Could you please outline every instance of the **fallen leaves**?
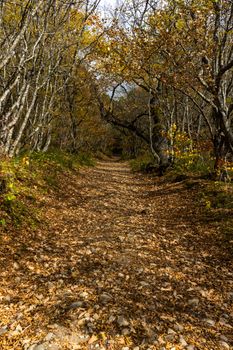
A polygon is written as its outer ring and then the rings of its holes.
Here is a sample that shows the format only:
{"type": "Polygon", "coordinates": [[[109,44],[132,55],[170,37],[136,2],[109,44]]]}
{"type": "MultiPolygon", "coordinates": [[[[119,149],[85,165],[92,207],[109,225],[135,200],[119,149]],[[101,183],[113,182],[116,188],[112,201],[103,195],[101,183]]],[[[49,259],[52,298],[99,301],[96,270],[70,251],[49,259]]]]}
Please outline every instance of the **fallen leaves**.
{"type": "Polygon", "coordinates": [[[195,192],[188,191],[183,184],[171,185],[130,173],[127,165],[119,163],[102,163],[93,169],[82,169],[80,174],[69,174],[60,178],[60,189],[43,197],[45,223],[33,232],[25,230],[4,234],[1,247],[0,326],[1,349],[46,350],[75,349],[86,350],[140,350],[175,349],[214,350],[230,347],[232,340],[232,276],[229,263],[221,246],[215,244],[216,232],[210,221],[206,220],[198,206],[194,205],[195,192]]]}

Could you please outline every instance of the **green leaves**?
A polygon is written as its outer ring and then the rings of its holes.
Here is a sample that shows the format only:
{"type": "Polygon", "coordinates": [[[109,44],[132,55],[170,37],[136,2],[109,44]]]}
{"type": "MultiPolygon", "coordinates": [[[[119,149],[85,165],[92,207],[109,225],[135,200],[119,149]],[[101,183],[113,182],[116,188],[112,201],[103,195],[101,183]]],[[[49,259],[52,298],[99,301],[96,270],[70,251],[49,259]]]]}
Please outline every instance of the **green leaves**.
{"type": "Polygon", "coordinates": [[[0,226],[4,226],[2,227],[6,226],[6,221],[3,217],[1,220],[0,218],[0,226]]]}
{"type": "Polygon", "coordinates": [[[4,198],[5,202],[11,203],[11,202],[16,200],[16,196],[12,193],[9,193],[5,195],[4,198]]]}

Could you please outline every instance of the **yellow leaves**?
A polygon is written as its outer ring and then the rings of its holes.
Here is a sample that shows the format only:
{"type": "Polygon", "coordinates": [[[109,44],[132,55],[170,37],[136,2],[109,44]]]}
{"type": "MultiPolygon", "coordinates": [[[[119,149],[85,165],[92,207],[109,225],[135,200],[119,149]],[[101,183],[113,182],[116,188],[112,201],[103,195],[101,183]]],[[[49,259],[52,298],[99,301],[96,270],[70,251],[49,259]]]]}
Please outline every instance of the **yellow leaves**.
{"type": "Polygon", "coordinates": [[[72,10],[70,16],[70,18],[67,24],[67,29],[70,30],[79,30],[83,27],[84,23],[84,14],[81,12],[76,10],[72,10]]]}
{"type": "Polygon", "coordinates": [[[83,33],[82,38],[80,41],[80,42],[83,47],[87,47],[88,46],[93,42],[96,40],[96,35],[90,31],[89,30],[85,30],[83,33]]]}
{"type": "Polygon", "coordinates": [[[29,161],[29,157],[23,157],[22,160],[22,164],[25,165],[29,166],[30,162],[29,161]]]}
{"type": "Polygon", "coordinates": [[[3,20],[5,22],[9,25],[8,26],[14,25],[18,23],[20,23],[21,18],[20,11],[20,5],[18,0],[18,5],[16,0],[16,2],[15,2],[10,2],[7,4],[5,6],[3,20]]]}
{"type": "Polygon", "coordinates": [[[108,340],[107,339],[106,333],[105,332],[101,332],[100,334],[100,338],[104,341],[108,340]]]}
{"type": "Polygon", "coordinates": [[[207,209],[211,209],[211,201],[210,200],[206,200],[205,204],[206,208],[207,209]]]}
{"type": "Polygon", "coordinates": [[[171,131],[174,132],[177,130],[177,126],[176,123],[173,123],[171,127],[171,131]]]}
{"type": "Polygon", "coordinates": [[[94,15],[89,17],[86,20],[85,15],[82,11],[73,9],[70,14],[69,18],[66,23],[63,32],[60,32],[60,36],[59,40],[63,42],[65,41],[68,48],[67,52],[69,57],[73,57],[78,45],[79,49],[84,49],[89,46],[96,41],[101,31],[103,30],[101,22],[98,17],[94,15]]]}
{"type": "Polygon", "coordinates": [[[175,25],[178,30],[181,31],[184,29],[185,25],[185,23],[183,19],[179,19],[176,23],[176,25],[175,25]]]}

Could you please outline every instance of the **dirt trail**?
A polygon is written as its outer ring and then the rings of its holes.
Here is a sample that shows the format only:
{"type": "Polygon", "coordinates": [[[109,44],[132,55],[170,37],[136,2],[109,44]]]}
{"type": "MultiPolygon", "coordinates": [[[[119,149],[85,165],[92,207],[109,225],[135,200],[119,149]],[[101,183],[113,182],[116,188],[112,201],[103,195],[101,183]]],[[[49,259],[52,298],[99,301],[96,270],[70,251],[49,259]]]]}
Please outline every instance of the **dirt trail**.
{"type": "Polygon", "coordinates": [[[201,206],[196,204],[195,190],[189,189],[182,183],[167,184],[149,177],[132,174],[127,163],[116,162],[99,162],[95,168],[81,169],[78,174],[69,174],[61,179],[62,187],[41,199],[41,205],[45,205],[46,228],[36,231],[26,238],[22,235],[14,238],[11,243],[17,251],[8,262],[8,272],[3,276],[2,297],[5,319],[9,324],[9,312],[13,315],[12,320],[3,336],[2,349],[31,349],[39,350],[54,349],[113,349],[118,350],[139,349],[185,349],[189,350],[200,349],[230,349],[233,317],[232,304],[232,260],[219,238],[218,225],[203,213],[201,206]]]}

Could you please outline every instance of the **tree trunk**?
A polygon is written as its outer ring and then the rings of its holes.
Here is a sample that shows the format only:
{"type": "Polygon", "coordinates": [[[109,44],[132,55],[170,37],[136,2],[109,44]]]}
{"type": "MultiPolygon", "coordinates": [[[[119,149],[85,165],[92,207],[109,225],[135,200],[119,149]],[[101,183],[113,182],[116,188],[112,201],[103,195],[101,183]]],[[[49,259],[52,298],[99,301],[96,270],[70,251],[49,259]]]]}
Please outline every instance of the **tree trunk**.
{"type": "Polygon", "coordinates": [[[163,130],[159,115],[156,106],[156,100],[153,96],[150,100],[150,111],[149,115],[150,115],[153,121],[152,136],[152,140],[151,138],[152,144],[153,154],[156,154],[156,157],[155,157],[158,162],[158,170],[160,175],[163,175],[166,170],[171,164],[171,160],[169,156],[167,151],[168,149],[168,145],[167,140],[163,134],[163,130]]]}
{"type": "Polygon", "coordinates": [[[230,181],[229,175],[227,169],[227,161],[231,154],[232,156],[233,144],[233,139],[231,134],[231,130],[227,128],[226,124],[224,121],[224,115],[219,111],[213,110],[214,118],[216,125],[216,132],[213,141],[215,161],[214,168],[214,173],[216,178],[221,181],[230,181]]]}

